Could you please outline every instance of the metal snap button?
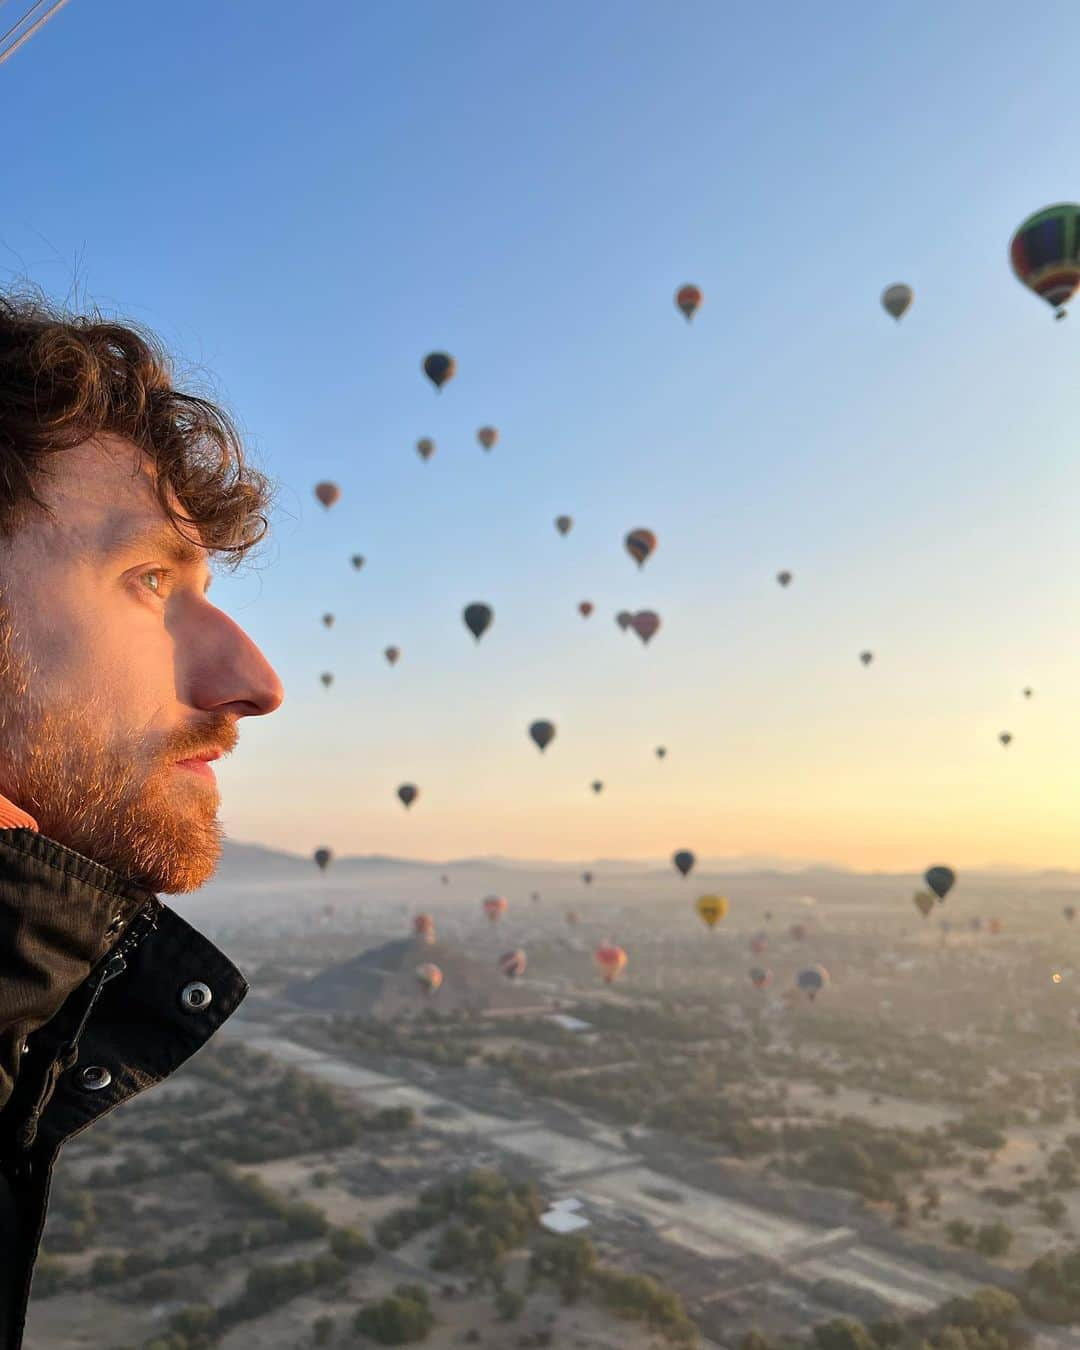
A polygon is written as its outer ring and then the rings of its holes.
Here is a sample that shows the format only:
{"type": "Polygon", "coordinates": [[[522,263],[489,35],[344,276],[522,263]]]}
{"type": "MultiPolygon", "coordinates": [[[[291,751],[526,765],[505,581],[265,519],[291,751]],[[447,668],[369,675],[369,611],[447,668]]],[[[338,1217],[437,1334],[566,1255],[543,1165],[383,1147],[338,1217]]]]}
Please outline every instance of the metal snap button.
{"type": "Polygon", "coordinates": [[[204,983],[196,981],[186,984],[180,994],[181,1006],[188,1011],[203,1011],[210,1005],[213,996],[210,987],[204,983]]]}
{"type": "Polygon", "coordinates": [[[108,937],[113,935],[118,932],[123,923],[123,914],[118,914],[114,916],[105,930],[105,936],[108,937]]]}
{"type": "Polygon", "coordinates": [[[85,1068],[79,1073],[79,1081],[81,1086],[89,1090],[99,1090],[109,1086],[112,1080],[111,1072],[103,1066],[93,1065],[85,1068]]]}

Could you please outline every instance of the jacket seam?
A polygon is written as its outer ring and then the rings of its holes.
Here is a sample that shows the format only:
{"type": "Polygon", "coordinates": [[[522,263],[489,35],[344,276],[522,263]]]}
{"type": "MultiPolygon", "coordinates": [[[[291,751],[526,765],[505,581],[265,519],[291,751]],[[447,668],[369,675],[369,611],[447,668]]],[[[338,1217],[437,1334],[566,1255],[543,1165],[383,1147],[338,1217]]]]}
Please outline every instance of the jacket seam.
{"type": "MultiPolygon", "coordinates": [[[[89,887],[104,896],[117,899],[121,898],[137,900],[138,896],[120,896],[113,890],[109,890],[93,881],[74,876],[64,868],[47,858],[39,858],[32,852],[14,842],[0,840],[0,846],[4,846],[33,862],[39,862],[72,881],[89,887]]],[[[117,887],[132,887],[142,893],[144,905],[153,893],[139,886],[136,882],[117,876],[117,887]]],[[[89,863],[96,868],[103,866],[72,850],[68,850],[72,856],[89,863]]],[[[52,840],[47,841],[57,847],[66,848],[52,840]]],[[[39,835],[43,839],[48,837],[39,835]]]]}

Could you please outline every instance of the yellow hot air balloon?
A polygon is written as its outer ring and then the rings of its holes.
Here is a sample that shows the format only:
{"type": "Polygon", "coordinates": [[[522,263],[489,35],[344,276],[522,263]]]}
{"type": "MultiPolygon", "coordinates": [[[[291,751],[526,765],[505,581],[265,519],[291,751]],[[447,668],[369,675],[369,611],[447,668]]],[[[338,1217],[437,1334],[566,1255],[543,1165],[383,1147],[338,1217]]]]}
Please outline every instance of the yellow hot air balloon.
{"type": "Polygon", "coordinates": [[[934,896],[928,891],[917,891],[913,898],[913,902],[921,914],[924,919],[929,915],[935,904],[934,896]]]}
{"type": "Polygon", "coordinates": [[[728,914],[728,901],[723,895],[701,895],[696,904],[697,913],[711,930],[728,914]]]}

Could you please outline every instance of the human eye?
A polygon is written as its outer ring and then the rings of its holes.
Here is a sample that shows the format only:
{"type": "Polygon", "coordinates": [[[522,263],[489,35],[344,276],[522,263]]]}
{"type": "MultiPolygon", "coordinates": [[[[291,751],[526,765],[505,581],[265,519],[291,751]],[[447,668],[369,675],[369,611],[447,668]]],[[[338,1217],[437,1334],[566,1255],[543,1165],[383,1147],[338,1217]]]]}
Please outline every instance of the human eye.
{"type": "Polygon", "coordinates": [[[137,577],[137,581],[142,582],[149,577],[159,578],[159,585],[155,588],[149,588],[152,595],[164,595],[162,587],[172,580],[174,574],[172,569],[165,567],[160,567],[146,570],[137,577]]]}

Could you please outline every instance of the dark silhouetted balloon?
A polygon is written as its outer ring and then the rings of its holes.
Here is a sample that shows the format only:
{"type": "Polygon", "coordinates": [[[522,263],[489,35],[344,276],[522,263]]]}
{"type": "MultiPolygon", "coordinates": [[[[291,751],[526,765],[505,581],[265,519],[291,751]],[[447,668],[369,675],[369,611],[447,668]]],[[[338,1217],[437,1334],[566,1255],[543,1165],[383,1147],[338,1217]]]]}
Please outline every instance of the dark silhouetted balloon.
{"type": "Polygon", "coordinates": [[[860,653],[860,660],[864,666],[869,666],[874,658],[874,654],[870,651],[867,650],[860,653]]]}
{"type": "Polygon", "coordinates": [[[749,977],[755,988],[760,990],[766,987],[770,983],[772,976],[771,971],[765,968],[755,967],[749,971],[749,977]]]}
{"type": "Polygon", "coordinates": [[[499,433],[496,427],[486,426],[480,428],[477,433],[477,439],[480,444],[486,451],[490,451],[497,442],[499,438],[499,433]]]}
{"type": "Polygon", "coordinates": [[[594,780],[591,784],[592,791],[596,794],[602,793],[604,786],[603,781],[599,780],[594,780]]]}
{"type": "Polygon", "coordinates": [[[325,870],[327,866],[332,859],[332,852],[329,848],[322,847],[315,849],[313,857],[320,870],[325,870]]]}
{"type": "Polygon", "coordinates": [[[453,357],[448,354],[440,352],[434,352],[425,357],[422,366],[424,373],[439,390],[456,374],[456,363],[453,357]]]}
{"type": "Polygon", "coordinates": [[[324,672],[320,677],[321,680],[324,686],[328,688],[331,684],[334,677],[332,673],[328,672],[324,672]]]}
{"type": "Polygon", "coordinates": [[[579,611],[583,617],[589,618],[594,610],[594,605],[588,601],[579,602],[579,611]]]}
{"type": "Polygon", "coordinates": [[[924,919],[927,918],[935,903],[934,896],[927,891],[919,891],[913,897],[913,902],[921,914],[924,919]]]}
{"type": "Polygon", "coordinates": [[[694,853],[688,850],[680,850],[674,854],[672,860],[674,865],[683,877],[686,877],[695,865],[696,859],[694,853]]]}
{"type": "Polygon", "coordinates": [[[531,724],[529,728],[529,735],[542,753],[556,736],[556,728],[550,721],[538,720],[531,724]]]}
{"type": "Polygon", "coordinates": [[[1065,918],[1070,921],[1075,919],[1077,911],[1075,905],[1069,904],[1064,907],[1063,912],[1065,918]]]}
{"type": "Polygon", "coordinates": [[[322,615],[322,622],[325,627],[329,628],[333,626],[334,620],[334,615],[329,613],[322,615]]]}
{"type": "Polygon", "coordinates": [[[956,875],[950,867],[943,865],[934,865],[929,868],[924,875],[924,879],[928,888],[932,891],[939,901],[943,901],[956,883],[956,875]]]}
{"type": "Polygon", "coordinates": [[[913,298],[913,291],[907,284],[893,284],[886,288],[882,295],[881,300],[882,305],[891,316],[898,321],[911,305],[913,298]]]}
{"type": "Polygon", "coordinates": [[[401,653],[399,648],[395,646],[390,646],[385,649],[384,654],[385,658],[392,666],[396,664],[400,657],[401,653]]]}
{"type": "Polygon", "coordinates": [[[474,637],[478,641],[490,626],[493,620],[494,614],[490,606],[477,602],[468,605],[463,612],[463,617],[465,624],[474,637]]]}
{"type": "Polygon", "coordinates": [[[616,618],[616,622],[622,631],[626,631],[631,627],[633,620],[633,614],[629,611],[624,610],[617,613],[616,618]]]}
{"type": "Polygon", "coordinates": [[[402,784],[397,790],[397,795],[407,809],[418,799],[420,790],[415,784],[402,784]]]}
{"type": "Polygon", "coordinates": [[[1071,301],[1080,285],[1080,205],[1065,203],[1043,209],[1023,222],[1010,243],[1010,258],[1014,272],[1020,282],[1053,307],[1057,319],[1065,318],[1065,306],[1071,301]]]}
{"type": "Polygon", "coordinates": [[[590,871],[586,871],[582,873],[582,881],[587,885],[591,885],[594,879],[594,874],[590,871]]]}
{"type": "Polygon", "coordinates": [[[679,288],[675,296],[675,303],[688,322],[692,319],[703,300],[703,294],[697,286],[692,284],[686,284],[679,288]]]}
{"type": "Polygon", "coordinates": [[[667,749],[663,746],[658,746],[655,750],[656,757],[662,761],[667,756],[667,749]]]}
{"type": "Polygon", "coordinates": [[[793,578],[793,574],[789,571],[784,571],[777,573],[777,582],[783,587],[789,586],[793,578]]]}
{"type": "Polygon", "coordinates": [[[1002,732],[998,738],[1003,746],[1007,746],[1012,742],[1013,738],[1012,734],[1008,732],[1002,732]]]}
{"type": "Polygon", "coordinates": [[[661,620],[659,615],[652,611],[639,611],[632,618],[631,625],[644,644],[648,644],[661,627],[661,620]]]}
{"type": "Polygon", "coordinates": [[[366,560],[363,555],[352,555],[351,562],[354,569],[359,570],[363,567],[366,560]]]}
{"type": "Polygon", "coordinates": [[[625,547],[640,569],[655,550],[657,543],[657,538],[652,531],[642,528],[636,528],[627,534],[624,541],[625,547]]]}
{"type": "Polygon", "coordinates": [[[573,521],[571,517],[566,515],[561,515],[555,519],[555,526],[560,535],[566,536],[573,527],[573,521]]]}
{"type": "Polygon", "coordinates": [[[425,462],[435,453],[436,447],[434,440],[425,436],[416,442],[416,451],[425,462]]]}
{"type": "Polygon", "coordinates": [[[1027,699],[1031,699],[1033,692],[1032,688],[1028,687],[1023,689],[1023,696],[1027,699]]]}
{"type": "Polygon", "coordinates": [[[340,487],[336,483],[330,482],[319,482],[314,489],[316,497],[327,510],[340,499],[341,493],[340,487]]]}
{"type": "Polygon", "coordinates": [[[816,996],[829,982],[829,976],[827,971],[822,965],[813,965],[800,971],[796,978],[797,987],[807,993],[808,998],[812,1001],[816,996]]]}

